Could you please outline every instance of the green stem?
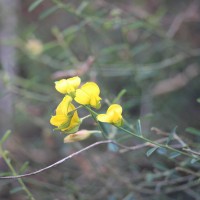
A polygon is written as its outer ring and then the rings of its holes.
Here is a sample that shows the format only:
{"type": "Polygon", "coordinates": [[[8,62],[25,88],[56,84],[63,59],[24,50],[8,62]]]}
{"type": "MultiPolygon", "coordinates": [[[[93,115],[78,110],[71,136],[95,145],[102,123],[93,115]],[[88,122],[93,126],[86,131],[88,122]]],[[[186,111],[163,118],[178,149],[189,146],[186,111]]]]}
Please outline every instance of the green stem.
{"type": "MultiPolygon", "coordinates": [[[[0,154],[3,158],[10,170],[14,176],[17,176],[18,175],[11,163],[10,160],[7,156],[5,152],[0,145],[0,154]]],[[[29,198],[31,200],[35,200],[35,199],[31,193],[26,186],[21,178],[18,178],[18,181],[22,188],[25,192],[29,198]]]]}
{"type": "Polygon", "coordinates": [[[105,139],[108,139],[108,137],[107,137],[105,132],[102,127],[102,126],[96,118],[96,116],[99,114],[97,113],[90,108],[91,107],[85,106],[84,106],[89,112],[93,118],[96,123],[97,123],[100,130],[102,134],[105,139]]]}
{"type": "MultiPolygon", "coordinates": [[[[170,145],[165,144],[161,144],[150,140],[150,139],[144,137],[136,134],[135,133],[128,130],[122,127],[114,126],[121,130],[125,132],[142,140],[149,143],[154,145],[158,147],[165,148],[171,151],[179,153],[179,154],[187,156],[194,159],[199,159],[199,157],[195,155],[187,153],[169,146],[170,145]]],[[[103,130],[100,124],[96,118],[96,117],[98,114],[90,108],[86,106],[84,106],[91,114],[95,121],[97,122],[102,133],[105,138],[108,139],[103,130]]]]}
{"type": "Polygon", "coordinates": [[[138,138],[143,140],[144,141],[149,142],[149,143],[159,147],[165,148],[171,151],[173,151],[189,157],[192,158],[197,159],[198,157],[187,153],[174,148],[167,145],[162,144],[149,140],[149,139],[142,136],[140,136],[132,132],[121,127],[118,127],[119,129],[124,131],[125,132],[138,138]]]}

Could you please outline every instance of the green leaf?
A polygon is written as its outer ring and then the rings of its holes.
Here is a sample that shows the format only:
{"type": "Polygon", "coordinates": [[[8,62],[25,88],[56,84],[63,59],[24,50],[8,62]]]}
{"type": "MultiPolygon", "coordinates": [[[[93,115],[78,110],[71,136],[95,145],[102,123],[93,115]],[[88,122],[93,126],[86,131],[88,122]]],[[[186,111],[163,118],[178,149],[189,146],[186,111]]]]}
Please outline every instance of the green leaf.
{"type": "Polygon", "coordinates": [[[196,129],[192,127],[188,127],[187,129],[186,127],[186,131],[190,133],[195,135],[200,136],[200,130],[196,129]]]}
{"type": "Polygon", "coordinates": [[[141,123],[140,119],[138,119],[135,126],[136,132],[137,135],[142,136],[142,132],[141,123]]]}
{"type": "Polygon", "coordinates": [[[173,159],[181,155],[181,153],[177,152],[173,152],[169,154],[169,158],[172,159],[173,159]]]}
{"type": "Polygon", "coordinates": [[[166,145],[168,145],[173,139],[174,141],[174,133],[176,133],[177,126],[174,128],[173,129],[169,135],[167,141],[166,140],[166,145]]]}
{"type": "MultiPolygon", "coordinates": [[[[166,165],[165,167],[165,164],[161,162],[157,161],[158,162],[154,162],[153,165],[155,168],[161,171],[167,171],[168,169],[166,165]]],[[[159,174],[157,174],[157,177],[159,177],[159,174]]],[[[170,172],[169,173],[170,175],[170,172]]]]}
{"type": "Polygon", "coordinates": [[[89,2],[85,1],[83,1],[77,9],[76,12],[76,14],[80,15],[85,8],[89,5],[89,2]]]}
{"type": "Polygon", "coordinates": [[[0,145],[1,145],[7,140],[11,133],[11,130],[7,130],[5,134],[3,136],[0,141],[0,145]]]}
{"type": "Polygon", "coordinates": [[[199,99],[198,97],[197,102],[200,103],[200,98],[199,99]]]}
{"type": "Polygon", "coordinates": [[[35,1],[29,6],[28,11],[31,12],[32,11],[41,4],[44,0],[37,0],[35,1]]]}
{"type": "Polygon", "coordinates": [[[154,178],[154,174],[152,173],[147,173],[146,178],[147,183],[148,182],[152,182],[154,178]]]}
{"type": "Polygon", "coordinates": [[[13,175],[12,174],[12,172],[1,172],[0,175],[0,177],[7,176],[13,175]]]}
{"type": "Polygon", "coordinates": [[[59,6],[55,5],[57,6],[54,6],[48,9],[42,13],[39,17],[39,19],[43,19],[47,17],[53,13],[58,9],[59,9],[59,6]]]}
{"type": "Polygon", "coordinates": [[[23,173],[28,167],[29,166],[29,162],[27,160],[21,167],[19,171],[19,174],[23,173]]]}
{"type": "Polygon", "coordinates": [[[146,153],[147,158],[148,157],[152,155],[159,147],[152,147],[154,148],[150,148],[146,153]]]}
{"type": "Polygon", "coordinates": [[[78,131],[79,129],[80,124],[75,127],[69,130],[65,131],[63,132],[67,134],[72,134],[78,131]]]}
{"type": "Polygon", "coordinates": [[[162,155],[166,155],[167,153],[167,149],[162,147],[158,148],[157,152],[162,155]]]}
{"type": "Polygon", "coordinates": [[[139,20],[135,22],[130,24],[129,26],[125,27],[126,32],[128,30],[130,30],[137,29],[143,27],[144,27],[145,23],[142,21],[139,20]]]}
{"type": "Polygon", "coordinates": [[[117,96],[113,101],[113,104],[119,102],[119,101],[126,92],[126,89],[122,89],[117,96]]]}
{"type": "Polygon", "coordinates": [[[98,121],[98,124],[103,132],[103,133],[107,138],[108,134],[108,131],[106,127],[106,124],[102,122],[98,121]]]}
{"type": "Polygon", "coordinates": [[[119,149],[119,148],[116,144],[110,143],[108,145],[108,149],[113,152],[117,152],[119,149]]]}
{"type": "Polygon", "coordinates": [[[14,189],[10,190],[10,194],[13,194],[21,191],[24,190],[22,187],[15,187],[14,189]]]}
{"type": "Polygon", "coordinates": [[[193,164],[199,161],[200,159],[198,159],[192,158],[190,162],[192,164],[193,164]]]}

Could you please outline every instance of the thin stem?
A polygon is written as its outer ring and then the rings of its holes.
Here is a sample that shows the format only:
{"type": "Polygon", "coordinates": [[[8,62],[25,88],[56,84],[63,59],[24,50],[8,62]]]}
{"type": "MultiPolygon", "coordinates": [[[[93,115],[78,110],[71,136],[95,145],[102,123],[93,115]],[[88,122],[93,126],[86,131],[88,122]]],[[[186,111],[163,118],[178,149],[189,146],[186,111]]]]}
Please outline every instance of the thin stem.
{"type": "MultiPolygon", "coordinates": [[[[12,173],[13,171],[14,176],[12,176],[0,177],[0,179],[18,179],[19,182],[19,179],[21,184],[21,181],[23,185],[24,185],[21,179],[18,178],[20,178],[35,175],[40,173],[57,166],[68,160],[76,156],[81,153],[94,147],[102,144],[106,144],[111,143],[115,144],[121,148],[123,149],[130,150],[136,150],[142,148],[151,144],[161,147],[167,148],[173,151],[175,151],[187,156],[192,157],[194,157],[186,153],[179,151],[178,150],[165,145],[163,145],[157,142],[161,142],[164,140],[151,141],[146,138],[141,137],[130,132],[130,134],[135,136],[146,141],[146,143],[141,145],[138,145],[133,147],[129,147],[116,142],[111,140],[100,141],[92,144],[76,152],[71,154],[60,160],[46,167],[41,169],[34,172],[29,173],[20,175],[17,175],[17,174],[13,168],[8,162],[9,167],[10,166],[12,173]]],[[[122,128],[121,129],[127,132],[127,130],[122,128]]],[[[34,198],[31,198],[31,200],[34,200],[34,198]]]]}
{"type": "MultiPolygon", "coordinates": [[[[174,148],[166,144],[161,144],[144,137],[136,134],[122,127],[115,126],[119,129],[127,133],[140,139],[156,146],[168,149],[168,150],[176,152],[182,155],[184,155],[194,159],[198,159],[199,157],[196,155],[190,154],[174,148]]],[[[101,126],[96,118],[97,113],[88,107],[86,106],[84,106],[91,114],[96,122],[98,123],[99,127],[102,132],[103,136],[107,138],[104,133],[104,132],[101,126]],[[94,115],[96,116],[93,116],[94,115]]]]}
{"type": "Polygon", "coordinates": [[[82,121],[90,117],[91,117],[91,115],[87,115],[87,116],[81,118],[82,121]]]}
{"type": "MultiPolygon", "coordinates": [[[[110,140],[106,140],[104,141],[100,141],[92,144],[74,153],[73,153],[66,157],[46,167],[41,169],[34,172],[29,173],[21,175],[17,175],[16,172],[13,172],[14,176],[12,176],[0,177],[0,179],[13,179],[25,177],[35,175],[47,170],[56,166],[63,163],[64,162],[69,159],[70,159],[75,156],[85,151],[101,144],[113,143],[112,142],[114,141],[110,140]]],[[[35,199],[30,199],[33,200],[35,199]]]]}
{"type": "MultiPolygon", "coordinates": [[[[10,170],[14,176],[18,176],[17,173],[11,163],[10,160],[7,156],[5,152],[5,150],[4,152],[1,146],[0,147],[0,154],[3,158],[10,170]]],[[[35,200],[35,199],[24,183],[20,177],[17,178],[19,183],[28,196],[30,200],[35,200]]]]}
{"type": "Polygon", "coordinates": [[[89,112],[93,118],[96,123],[97,123],[100,130],[102,134],[105,139],[108,139],[108,137],[107,137],[105,132],[102,127],[102,126],[96,118],[96,117],[98,114],[90,108],[88,106],[84,106],[89,112]]]}
{"type": "MultiPolygon", "coordinates": [[[[92,144],[76,152],[71,154],[60,160],[48,166],[34,172],[29,173],[20,175],[16,175],[18,174],[15,172],[13,172],[14,176],[10,176],[0,177],[0,179],[14,179],[19,178],[26,177],[38,174],[54,167],[61,164],[67,160],[68,160],[76,156],[81,153],[94,147],[102,144],[106,144],[111,143],[116,145],[123,149],[130,150],[135,150],[145,147],[142,145],[143,146],[139,145],[131,147],[127,146],[126,146],[111,140],[107,140],[103,141],[100,141],[92,144]]],[[[147,146],[147,143],[144,145],[147,146]]],[[[96,132],[98,131],[93,131],[96,132]]],[[[30,199],[33,200],[35,199],[30,199]]]]}
{"type": "Polygon", "coordinates": [[[189,157],[192,158],[197,159],[198,157],[187,153],[174,148],[167,145],[161,144],[154,141],[149,140],[149,139],[142,136],[140,136],[132,132],[121,127],[117,127],[121,130],[123,130],[123,131],[136,137],[143,140],[144,141],[148,142],[156,146],[168,149],[168,150],[176,152],[189,157]]]}

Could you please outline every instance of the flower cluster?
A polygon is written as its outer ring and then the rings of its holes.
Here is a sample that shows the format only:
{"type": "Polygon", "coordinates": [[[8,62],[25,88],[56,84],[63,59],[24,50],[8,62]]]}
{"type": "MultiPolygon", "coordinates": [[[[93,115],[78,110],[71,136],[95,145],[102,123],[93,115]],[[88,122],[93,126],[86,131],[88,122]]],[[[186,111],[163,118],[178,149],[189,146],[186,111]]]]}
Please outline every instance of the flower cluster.
{"type": "MultiPolygon", "coordinates": [[[[85,107],[98,109],[101,107],[101,103],[100,91],[99,87],[96,83],[92,82],[88,82],[80,86],[82,80],[78,76],[67,79],[63,79],[55,82],[55,87],[58,92],[65,95],[63,99],[57,107],[55,113],[55,115],[51,117],[50,122],[53,125],[57,127],[56,129],[68,134],[70,134],[63,140],[66,142],[72,142],[81,140],[85,139],[91,135],[95,131],[88,131],[86,130],[82,131],[78,131],[80,125],[82,121],[78,115],[78,109],[73,105],[73,101],[85,107]]],[[[97,121],[104,122],[112,124],[116,126],[122,126],[123,122],[122,113],[122,107],[117,104],[112,104],[108,109],[105,114],[97,114],[96,119],[97,121]]]]}

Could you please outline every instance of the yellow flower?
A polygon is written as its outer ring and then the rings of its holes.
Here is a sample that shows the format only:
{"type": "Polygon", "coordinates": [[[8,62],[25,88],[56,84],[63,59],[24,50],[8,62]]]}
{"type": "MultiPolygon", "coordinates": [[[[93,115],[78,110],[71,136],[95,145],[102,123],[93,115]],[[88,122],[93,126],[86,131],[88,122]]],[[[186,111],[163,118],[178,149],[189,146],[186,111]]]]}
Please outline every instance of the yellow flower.
{"type": "Polygon", "coordinates": [[[71,104],[72,98],[69,96],[65,96],[61,102],[58,106],[56,110],[56,115],[51,117],[50,122],[53,125],[57,127],[57,129],[58,129],[67,133],[72,133],[77,131],[81,122],[81,121],[78,116],[76,109],[72,103],[71,104]]]}
{"type": "Polygon", "coordinates": [[[87,139],[91,134],[95,132],[96,131],[81,130],[73,134],[71,134],[69,135],[64,138],[64,143],[69,143],[83,140],[87,139]]]}
{"type": "Polygon", "coordinates": [[[75,77],[74,77],[67,79],[63,79],[59,81],[56,81],[55,83],[55,87],[57,91],[63,94],[68,94],[74,96],[76,90],[79,86],[81,82],[81,79],[77,76],[75,77]]]}
{"type": "Polygon", "coordinates": [[[99,97],[100,91],[100,90],[97,84],[93,82],[88,82],[81,87],[81,88],[76,90],[76,94],[75,99],[76,102],[82,105],[89,105],[94,108],[99,109],[101,105],[100,102],[101,98],[99,97]]]}
{"type": "Polygon", "coordinates": [[[122,113],[122,107],[120,105],[116,104],[112,104],[108,109],[106,113],[107,114],[100,114],[97,116],[97,120],[101,122],[104,122],[116,125],[117,126],[122,126],[123,122],[122,113]]]}

